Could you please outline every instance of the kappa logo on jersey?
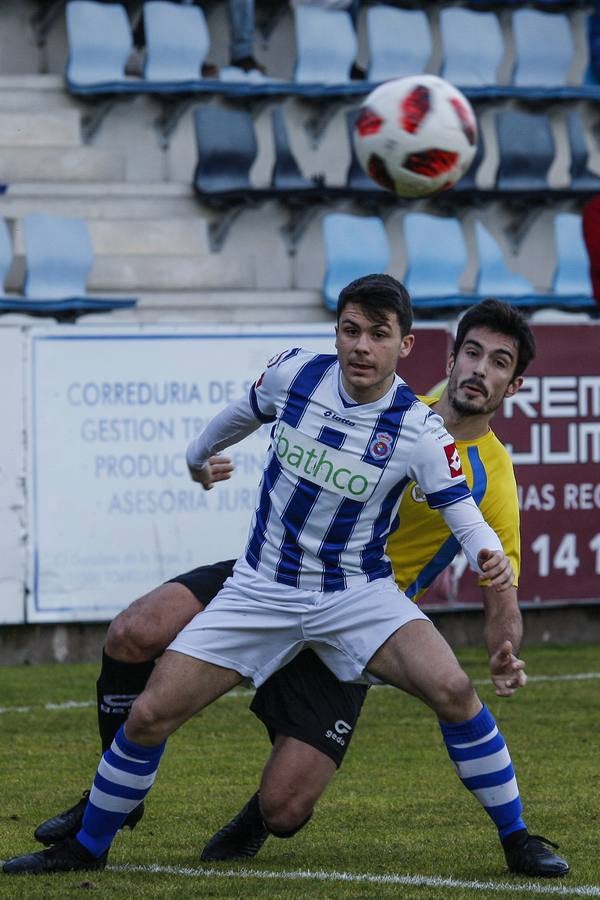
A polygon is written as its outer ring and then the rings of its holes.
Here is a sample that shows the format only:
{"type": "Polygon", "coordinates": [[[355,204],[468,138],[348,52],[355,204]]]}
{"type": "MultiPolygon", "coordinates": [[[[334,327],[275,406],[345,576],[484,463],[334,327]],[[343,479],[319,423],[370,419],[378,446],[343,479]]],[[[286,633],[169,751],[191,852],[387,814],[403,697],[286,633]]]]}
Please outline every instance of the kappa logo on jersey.
{"type": "Polygon", "coordinates": [[[297,477],[304,478],[320,487],[353,500],[366,501],[375,488],[382,473],[378,469],[347,452],[335,449],[313,439],[291,426],[280,421],[273,433],[272,444],[275,453],[282,467],[297,477]]]}
{"type": "Polygon", "coordinates": [[[390,454],[392,449],[393,439],[392,435],[386,432],[378,432],[370,445],[369,450],[370,453],[375,459],[380,460],[386,459],[390,454]]]}
{"type": "Polygon", "coordinates": [[[463,474],[460,457],[457,449],[455,443],[444,445],[444,451],[446,455],[451,475],[452,478],[464,475],[463,474]]]}

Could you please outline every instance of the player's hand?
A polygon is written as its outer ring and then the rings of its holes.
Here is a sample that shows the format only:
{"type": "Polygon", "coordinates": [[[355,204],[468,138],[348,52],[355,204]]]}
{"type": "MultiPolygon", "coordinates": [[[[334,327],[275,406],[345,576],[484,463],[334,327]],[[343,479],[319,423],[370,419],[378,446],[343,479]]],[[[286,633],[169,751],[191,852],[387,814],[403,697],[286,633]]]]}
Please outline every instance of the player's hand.
{"type": "Polygon", "coordinates": [[[478,555],[478,564],[485,577],[489,579],[492,586],[498,591],[502,591],[512,586],[514,581],[514,573],[509,559],[502,551],[482,549],[478,555]]]}
{"type": "Polygon", "coordinates": [[[231,477],[234,467],[230,458],[221,456],[217,454],[210,457],[206,463],[200,467],[189,467],[190,475],[193,481],[200,483],[205,490],[210,490],[214,484],[220,481],[227,480],[231,477]]]}
{"type": "Polygon", "coordinates": [[[511,696],[520,688],[525,686],[527,682],[527,676],[525,672],[525,662],[517,657],[514,653],[511,641],[506,640],[496,652],[490,657],[490,664],[491,678],[496,690],[496,695],[503,697],[511,696]]]}

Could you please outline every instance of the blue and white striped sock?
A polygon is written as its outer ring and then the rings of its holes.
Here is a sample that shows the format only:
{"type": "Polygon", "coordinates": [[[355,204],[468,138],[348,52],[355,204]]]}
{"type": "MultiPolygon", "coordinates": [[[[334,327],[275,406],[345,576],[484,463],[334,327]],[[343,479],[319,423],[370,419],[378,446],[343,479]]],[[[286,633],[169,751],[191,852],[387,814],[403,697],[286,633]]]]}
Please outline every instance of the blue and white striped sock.
{"type": "Polygon", "coordinates": [[[116,834],[128,815],[143,800],[153,784],[166,742],[154,747],[143,746],[126,739],[123,724],[115,736],[111,746],[102,756],[85,810],[81,829],[76,839],[98,858],[109,848],[116,834]]]}
{"type": "Polygon", "coordinates": [[[457,724],[440,722],[441,731],[450,757],[462,782],[477,798],[496,825],[501,840],[511,833],[526,827],[521,817],[522,805],[511,759],[503,737],[499,731],[492,715],[484,704],[481,711],[470,720],[457,724]]]}

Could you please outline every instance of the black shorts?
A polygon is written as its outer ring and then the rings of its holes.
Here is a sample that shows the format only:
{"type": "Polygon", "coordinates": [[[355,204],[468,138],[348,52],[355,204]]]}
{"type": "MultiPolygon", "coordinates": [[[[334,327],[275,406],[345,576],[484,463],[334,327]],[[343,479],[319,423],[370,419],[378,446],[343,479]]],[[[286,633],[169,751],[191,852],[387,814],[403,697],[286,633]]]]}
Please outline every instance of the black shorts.
{"type": "MultiPolygon", "coordinates": [[[[310,745],[330,757],[339,768],[350,743],[368,688],[364,685],[340,682],[311,649],[305,649],[287,665],[272,675],[255,693],[250,708],[266,727],[272,743],[277,734],[290,736],[310,745]]],[[[174,578],[170,582],[180,583],[187,587],[204,607],[214,598],[232,572],[236,560],[229,560],[210,565],[202,566],[174,578]]]]}

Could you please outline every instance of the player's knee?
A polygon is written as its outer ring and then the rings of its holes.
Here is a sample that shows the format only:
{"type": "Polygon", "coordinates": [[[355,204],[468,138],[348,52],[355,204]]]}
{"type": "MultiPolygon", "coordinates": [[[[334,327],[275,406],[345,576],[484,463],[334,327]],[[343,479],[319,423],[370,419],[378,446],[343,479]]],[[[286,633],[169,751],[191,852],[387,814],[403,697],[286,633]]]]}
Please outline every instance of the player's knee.
{"type": "MultiPolygon", "coordinates": [[[[469,709],[475,692],[468,676],[461,668],[457,667],[454,671],[444,677],[438,686],[438,713],[442,718],[452,721],[463,718],[462,711],[469,709]]],[[[464,719],[469,716],[465,712],[464,719]]]]}
{"type": "Polygon", "coordinates": [[[151,745],[160,744],[168,736],[168,728],[167,715],[159,708],[150,691],[144,691],[135,701],[131,709],[125,730],[128,738],[134,742],[151,745]]]}
{"type": "Polygon", "coordinates": [[[261,810],[264,822],[270,832],[274,835],[280,837],[291,837],[296,833],[308,822],[313,812],[313,799],[299,794],[285,796],[268,795],[264,796],[261,791],[261,810]]]}
{"type": "Polygon", "coordinates": [[[155,640],[141,616],[129,608],[120,613],[111,623],[108,630],[105,643],[105,650],[108,655],[123,662],[136,663],[149,661],[156,658],[164,648],[160,647],[157,649],[155,640]]]}

